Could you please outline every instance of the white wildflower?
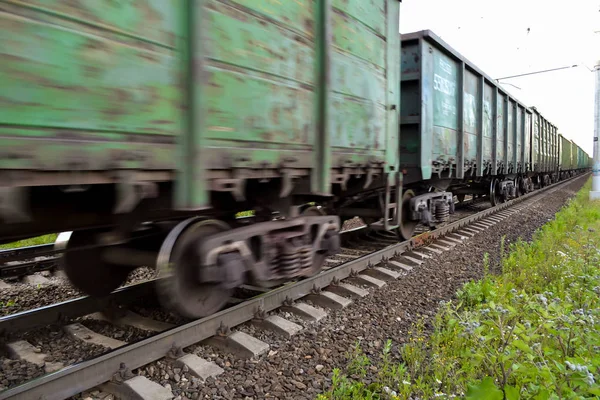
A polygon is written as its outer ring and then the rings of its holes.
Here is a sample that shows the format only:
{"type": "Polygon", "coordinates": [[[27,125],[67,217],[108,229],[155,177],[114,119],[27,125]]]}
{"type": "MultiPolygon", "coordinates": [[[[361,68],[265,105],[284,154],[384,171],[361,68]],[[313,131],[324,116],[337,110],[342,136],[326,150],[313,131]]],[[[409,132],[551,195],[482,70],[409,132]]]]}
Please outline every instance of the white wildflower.
{"type": "Polygon", "coordinates": [[[593,385],[595,382],[595,380],[593,374],[589,372],[587,372],[586,380],[589,386],[593,385]]]}

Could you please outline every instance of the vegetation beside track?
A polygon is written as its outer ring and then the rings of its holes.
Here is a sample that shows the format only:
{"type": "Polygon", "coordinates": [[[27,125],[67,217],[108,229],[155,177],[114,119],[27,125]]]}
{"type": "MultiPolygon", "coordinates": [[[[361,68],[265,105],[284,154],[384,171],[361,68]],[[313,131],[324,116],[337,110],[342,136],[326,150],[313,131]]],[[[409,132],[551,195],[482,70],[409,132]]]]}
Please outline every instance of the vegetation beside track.
{"type": "Polygon", "coordinates": [[[18,248],[51,243],[54,243],[58,235],[56,234],[50,234],[26,239],[15,242],[0,245],[0,249],[9,249],[18,248]]]}
{"type": "Polygon", "coordinates": [[[543,399],[596,398],[600,393],[600,202],[589,202],[590,181],[550,222],[536,233],[531,243],[519,242],[512,245],[508,254],[502,254],[502,274],[497,276],[487,274],[487,257],[484,261],[486,273],[482,280],[465,284],[453,301],[442,305],[435,319],[432,331],[427,333],[421,322],[414,327],[406,344],[399,349],[402,363],[392,361],[392,343],[388,341],[379,360],[371,360],[361,351],[359,343],[350,355],[348,367],[334,370],[331,390],[318,396],[318,400],[335,399],[427,399],[431,398],[506,399],[543,399]],[[377,370],[375,383],[365,383],[368,370],[377,370]]]}

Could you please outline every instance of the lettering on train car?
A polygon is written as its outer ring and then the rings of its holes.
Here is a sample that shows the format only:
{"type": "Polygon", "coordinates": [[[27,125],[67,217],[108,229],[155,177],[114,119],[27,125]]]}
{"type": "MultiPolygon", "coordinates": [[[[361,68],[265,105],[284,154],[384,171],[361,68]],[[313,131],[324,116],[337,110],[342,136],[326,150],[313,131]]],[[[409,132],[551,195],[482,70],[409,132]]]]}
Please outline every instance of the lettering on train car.
{"type": "Polygon", "coordinates": [[[450,96],[454,95],[456,86],[456,84],[441,76],[436,74],[434,74],[434,89],[443,93],[450,96]]]}

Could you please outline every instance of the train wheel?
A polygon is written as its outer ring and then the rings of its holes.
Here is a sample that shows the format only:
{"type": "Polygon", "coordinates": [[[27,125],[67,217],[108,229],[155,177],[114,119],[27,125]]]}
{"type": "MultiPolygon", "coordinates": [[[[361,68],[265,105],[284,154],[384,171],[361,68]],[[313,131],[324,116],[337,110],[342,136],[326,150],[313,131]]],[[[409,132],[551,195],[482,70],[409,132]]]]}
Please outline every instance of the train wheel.
{"type": "Polygon", "coordinates": [[[416,228],[418,224],[418,221],[411,220],[409,219],[410,211],[410,201],[415,195],[412,190],[408,190],[403,193],[402,202],[402,206],[400,210],[401,214],[400,217],[400,226],[398,229],[398,233],[402,239],[407,240],[411,238],[414,234],[416,228]]]}
{"type": "Polygon", "coordinates": [[[103,259],[103,255],[106,247],[102,246],[96,246],[97,242],[97,238],[101,231],[95,230],[73,231],[68,240],[62,260],[63,269],[71,284],[81,291],[88,295],[96,297],[102,297],[106,296],[126,282],[129,273],[136,268],[129,265],[121,265],[108,262],[103,259]]]}
{"type": "Polygon", "coordinates": [[[456,196],[459,203],[463,203],[465,198],[465,194],[457,194],[456,196]]]}
{"type": "Polygon", "coordinates": [[[200,267],[197,263],[197,255],[196,250],[203,239],[215,234],[228,230],[229,226],[221,221],[196,218],[190,218],[176,226],[169,234],[161,246],[157,261],[157,290],[161,303],[166,307],[188,318],[198,318],[210,315],[220,310],[225,306],[231,295],[231,289],[223,288],[219,283],[199,283],[199,271],[200,267]]]}
{"type": "MultiPolygon", "coordinates": [[[[324,252],[317,252],[314,254],[313,265],[312,269],[310,272],[310,277],[320,272],[328,255],[324,252]]],[[[323,208],[316,206],[312,206],[305,209],[301,212],[300,216],[322,216],[327,215],[323,208]]]]}
{"type": "Polygon", "coordinates": [[[526,192],[525,186],[523,178],[519,177],[516,177],[514,181],[514,183],[516,190],[516,197],[520,197],[523,196],[526,192]]]}
{"type": "Polygon", "coordinates": [[[499,204],[500,202],[499,196],[497,196],[497,192],[498,180],[494,178],[494,179],[491,180],[489,190],[489,196],[490,202],[492,206],[493,207],[499,204]]]}

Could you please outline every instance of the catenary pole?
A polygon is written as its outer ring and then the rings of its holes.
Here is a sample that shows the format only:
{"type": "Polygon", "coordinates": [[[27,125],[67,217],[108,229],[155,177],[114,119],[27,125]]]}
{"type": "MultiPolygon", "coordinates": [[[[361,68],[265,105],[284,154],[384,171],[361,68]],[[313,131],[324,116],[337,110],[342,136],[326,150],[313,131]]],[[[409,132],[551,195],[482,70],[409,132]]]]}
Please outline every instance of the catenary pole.
{"type": "Polygon", "coordinates": [[[600,59],[594,68],[595,80],[595,100],[594,123],[593,163],[592,170],[592,188],[590,192],[590,199],[595,200],[600,200],[600,122],[600,59]]]}

